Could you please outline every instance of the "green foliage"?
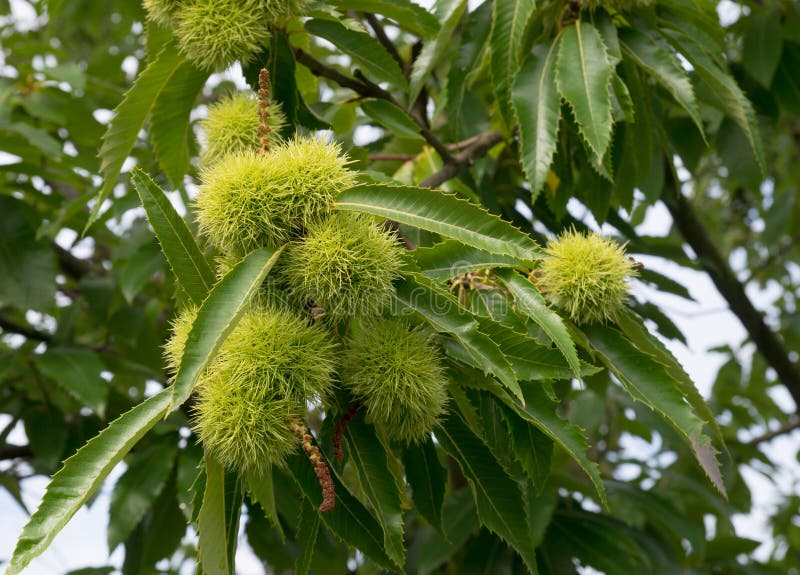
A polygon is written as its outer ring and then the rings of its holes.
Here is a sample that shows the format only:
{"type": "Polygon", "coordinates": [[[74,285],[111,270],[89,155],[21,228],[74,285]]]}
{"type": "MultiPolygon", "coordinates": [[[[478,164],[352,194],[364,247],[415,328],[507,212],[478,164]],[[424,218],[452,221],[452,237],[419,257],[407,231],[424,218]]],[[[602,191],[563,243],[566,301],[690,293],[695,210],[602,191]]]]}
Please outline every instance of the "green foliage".
{"type": "Polygon", "coordinates": [[[30,499],[27,477],[53,477],[8,562],[11,575],[27,567],[84,504],[90,503],[118,462],[127,466],[111,490],[107,536],[113,565],[72,572],[235,574],[238,547],[249,545],[269,573],[362,573],[571,573],[590,568],[607,573],[797,574],[797,498],[781,483],[797,422],[783,389],[800,403],[797,261],[800,257],[797,130],[800,10],[787,0],[734,8],[675,0],[595,0],[560,2],[436,0],[429,11],[408,0],[244,0],[191,0],[0,2],[4,62],[0,75],[0,431],[0,483],[19,504],[30,499]],[[685,316],[663,294],[695,303],[708,299],[688,278],[705,271],[749,336],[738,344],[717,316],[685,316]],[[676,357],[706,341],[722,364],[712,385],[696,385],[676,357]],[[741,518],[754,511],[768,517],[761,542],[740,537],[741,518]],[[261,68],[268,70],[270,96],[256,93],[261,68]],[[261,147],[263,109],[268,110],[269,150],[261,147]],[[666,205],[674,225],[654,232],[666,205]],[[777,493],[774,507],[764,513],[762,493],[777,493]],[[621,245],[648,268],[635,272],[621,245]],[[37,18],[19,20],[21,5],[37,18]]]}
{"type": "Polygon", "coordinates": [[[429,335],[417,330],[413,330],[403,321],[395,319],[375,319],[360,324],[354,331],[352,339],[347,342],[343,355],[343,384],[364,406],[369,417],[390,439],[408,443],[422,440],[429,436],[445,409],[447,380],[445,376],[440,354],[429,340],[429,335]]]}

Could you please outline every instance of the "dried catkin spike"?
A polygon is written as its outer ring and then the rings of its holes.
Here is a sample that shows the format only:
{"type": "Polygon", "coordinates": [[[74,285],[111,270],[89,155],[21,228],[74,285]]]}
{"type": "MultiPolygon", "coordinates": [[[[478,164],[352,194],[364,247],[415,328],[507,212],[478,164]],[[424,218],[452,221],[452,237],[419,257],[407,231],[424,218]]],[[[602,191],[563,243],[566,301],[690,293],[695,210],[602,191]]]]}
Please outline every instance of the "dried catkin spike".
{"type": "Polygon", "coordinates": [[[322,493],[322,501],[318,509],[319,513],[325,513],[331,511],[335,506],[335,491],[333,482],[327,465],[319,449],[313,444],[311,435],[306,426],[301,423],[300,424],[296,418],[291,421],[290,427],[291,431],[301,440],[302,447],[313,467],[321,487],[322,493]]]}
{"type": "Polygon", "coordinates": [[[259,74],[258,107],[259,122],[258,131],[258,136],[260,144],[260,150],[264,153],[268,152],[270,147],[270,104],[271,100],[269,74],[267,68],[262,68],[259,74]]]}

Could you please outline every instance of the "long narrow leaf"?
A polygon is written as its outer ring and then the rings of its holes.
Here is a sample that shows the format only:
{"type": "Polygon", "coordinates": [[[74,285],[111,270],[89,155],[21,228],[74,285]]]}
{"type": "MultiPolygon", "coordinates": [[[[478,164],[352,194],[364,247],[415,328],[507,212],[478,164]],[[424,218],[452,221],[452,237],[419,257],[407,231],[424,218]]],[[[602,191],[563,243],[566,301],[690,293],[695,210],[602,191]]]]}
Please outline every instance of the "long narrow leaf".
{"type": "Polygon", "coordinates": [[[524,382],[520,384],[525,400],[525,407],[521,406],[495,382],[485,377],[473,377],[463,379],[464,385],[491,392],[519,417],[533,424],[569,454],[586,474],[593,484],[603,505],[608,505],[605,491],[597,464],[590,460],[587,455],[588,445],[585,435],[580,428],[561,418],[557,412],[558,405],[546,393],[540,382],[524,382]]]}
{"type": "Polygon", "coordinates": [[[627,57],[631,59],[670,92],[675,100],[689,115],[702,134],[704,134],[703,124],[689,77],[674,55],[645,33],[634,28],[623,28],[619,33],[621,47],[627,57]]]}
{"type": "Polygon", "coordinates": [[[149,221],[160,243],[165,256],[181,286],[195,305],[200,306],[214,284],[215,278],[213,271],[185,222],[178,214],[162,190],[143,170],[136,168],[132,173],[132,178],[149,221]]]}
{"type": "Polygon", "coordinates": [[[380,42],[365,32],[348,29],[338,22],[329,20],[313,19],[305,22],[305,27],[309,32],[334,44],[353,59],[354,64],[359,66],[364,74],[375,82],[386,82],[395,87],[406,90],[408,86],[406,79],[399,65],[380,42]]]}
{"type": "Polygon", "coordinates": [[[99,152],[101,160],[100,171],[103,177],[103,184],[97,195],[96,202],[86,225],[87,229],[97,218],[103,203],[108,197],[116,184],[123,165],[133,147],[142,128],[156,101],[185,61],[184,57],[179,54],[174,44],[168,44],[155,59],[143,70],[115,110],[115,115],[112,119],[103,137],[103,142],[99,152]]]}
{"type": "Polygon", "coordinates": [[[451,414],[434,433],[446,452],[455,459],[472,486],[481,522],[517,550],[531,573],[537,573],[535,554],[530,536],[526,528],[527,522],[526,509],[519,486],[505,471],[489,449],[469,428],[457,414],[451,414]]]}
{"type": "Polygon", "coordinates": [[[184,174],[188,171],[190,156],[190,141],[193,137],[190,118],[194,104],[210,73],[199,69],[189,61],[184,61],[176,71],[171,80],[159,95],[153,108],[149,133],[155,155],[161,168],[175,187],[182,186],[184,174]]]}
{"type": "Polygon", "coordinates": [[[17,575],[37,556],[43,552],[75,513],[96,493],[109,473],[130,450],[167,412],[170,402],[170,389],[165,389],[122,415],[65,462],[63,467],[53,477],[38,508],[22,531],[5,575],[17,575]]]}
{"type": "Polygon", "coordinates": [[[427,438],[424,442],[410,444],[403,452],[403,463],[407,480],[412,490],[415,506],[418,511],[440,534],[444,534],[442,519],[442,511],[444,500],[447,477],[446,472],[439,461],[434,443],[431,438],[427,438]]]}
{"type": "Polygon", "coordinates": [[[645,326],[642,319],[629,310],[625,310],[617,317],[617,324],[629,340],[635,344],[640,350],[652,356],[667,369],[668,373],[675,379],[686,399],[699,415],[712,429],[717,440],[724,445],[724,438],[720,427],[710,407],[706,402],[689,376],[675,357],[658,338],[653,335],[645,326]]]}
{"type": "Polygon", "coordinates": [[[609,91],[613,69],[600,33],[589,22],[579,21],[563,32],[555,65],[556,80],[560,94],[570,105],[579,128],[587,143],[598,159],[603,157],[611,140],[613,119],[609,91]]]}
{"type": "Polygon", "coordinates": [[[221,464],[206,452],[205,456],[206,478],[204,496],[198,520],[198,557],[204,573],[208,575],[235,575],[234,561],[242,499],[241,483],[236,473],[226,473],[221,464]]]}
{"type": "Polygon", "coordinates": [[[710,440],[703,432],[703,422],[693,411],[682,395],[677,381],[668,374],[665,367],[650,356],[640,351],[618,331],[609,327],[598,325],[591,325],[583,329],[608,369],[615,374],[632,397],[640,401],[661,415],[689,444],[699,463],[711,482],[723,496],[727,494],[716,459],[715,452],[710,440]]]}
{"type": "Polygon", "coordinates": [[[182,404],[189,396],[197,380],[244,313],[251,296],[261,285],[264,279],[280,255],[282,248],[277,250],[261,249],[254,251],[232,269],[212,290],[201,306],[185,345],[181,362],[172,390],[172,409],[182,404]]]}
{"type": "Polygon", "coordinates": [[[560,316],[548,307],[541,295],[531,283],[513,270],[500,270],[497,275],[502,280],[514,299],[518,310],[538,324],[563,354],[576,377],[581,379],[581,368],[575,347],[560,316]]]}
{"type": "Polygon", "coordinates": [[[483,372],[497,377],[520,401],[524,401],[514,371],[496,343],[479,330],[479,324],[475,317],[447,292],[421,276],[414,278],[407,276],[396,285],[396,299],[404,307],[417,312],[437,331],[453,335],[483,372]]]}
{"type": "Polygon", "coordinates": [[[380,14],[394,20],[401,27],[424,39],[434,38],[440,27],[437,18],[424,8],[410,0],[333,0],[330,4],[345,11],[350,10],[380,14]]]}
{"type": "Polygon", "coordinates": [[[503,220],[480,207],[458,198],[438,191],[406,186],[392,186],[373,184],[363,184],[342,192],[336,202],[337,209],[363,212],[387,218],[397,222],[417,227],[455,239],[467,245],[496,254],[506,255],[528,261],[540,259],[540,248],[533,239],[503,220]]]}
{"type": "Polygon", "coordinates": [[[447,240],[429,248],[418,248],[411,253],[420,271],[425,275],[441,280],[447,280],[467,272],[500,267],[513,267],[520,263],[512,257],[492,253],[465,245],[459,241],[447,240]]]}
{"type": "Polygon", "coordinates": [[[300,548],[300,554],[297,559],[295,565],[295,575],[306,575],[309,570],[319,530],[320,516],[307,499],[304,498],[301,503],[301,510],[295,537],[300,548]]]}
{"type": "Polygon", "coordinates": [[[409,85],[409,102],[415,102],[431,73],[450,46],[453,33],[467,7],[467,0],[444,0],[439,3],[441,16],[441,27],[437,34],[435,39],[425,43],[420,53],[413,62],[409,85]]]}
{"type": "Polygon", "coordinates": [[[491,48],[491,64],[492,76],[497,97],[498,106],[506,120],[510,125],[512,120],[510,106],[511,83],[520,63],[519,54],[526,26],[535,9],[536,4],[535,0],[493,0],[493,19],[490,42],[491,48]]]}
{"type": "MultiPolygon", "coordinates": [[[[321,519],[330,532],[340,540],[358,549],[379,566],[390,570],[395,569],[394,563],[387,555],[383,546],[382,530],[380,524],[358,499],[353,496],[337,476],[332,473],[336,500],[334,508],[330,511],[321,515],[321,519]]],[[[287,458],[287,466],[302,493],[314,507],[318,508],[322,500],[322,494],[318,479],[311,464],[306,456],[299,452],[287,458]]]]}
{"type": "Polygon", "coordinates": [[[357,472],[361,488],[375,511],[383,529],[384,549],[399,569],[404,564],[403,525],[400,494],[396,479],[389,467],[389,455],[375,434],[375,430],[364,423],[360,415],[345,427],[344,434],[350,458],[357,472]]]}
{"type": "Polygon", "coordinates": [[[762,174],[766,174],[766,160],[757,117],[752,105],[731,75],[717,64],[713,56],[708,53],[701,40],[696,39],[682,32],[671,30],[663,30],[664,35],[676,49],[680,51],[693,66],[697,74],[713,92],[721,109],[736,122],[746,136],[754,154],[762,174]]]}
{"type": "Polygon", "coordinates": [[[554,64],[558,41],[549,46],[539,45],[529,54],[516,77],[512,90],[511,99],[519,127],[522,165],[531,186],[531,202],[533,203],[545,182],[556,148],[561,109],[560,100],[557,91],[554,64]]]}

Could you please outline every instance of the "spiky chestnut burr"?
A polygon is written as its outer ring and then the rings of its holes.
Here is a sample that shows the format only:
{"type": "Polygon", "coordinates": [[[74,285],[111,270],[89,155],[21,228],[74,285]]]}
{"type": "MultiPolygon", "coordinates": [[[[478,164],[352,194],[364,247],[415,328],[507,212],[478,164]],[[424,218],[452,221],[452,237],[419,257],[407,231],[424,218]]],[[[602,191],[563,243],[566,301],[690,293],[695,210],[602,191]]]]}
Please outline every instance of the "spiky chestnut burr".
{"type": "Polygon", "coordinates": [[[343,383],[365,408],[367,415],[390,439],[406,443],[418,441],[428,437],[445,409],[447,399],[445,370],[440,353],[423,331],[410,328],[405,321],[394,318],[374,318],[354,327],[352,338],[347,341],[343,356],[343,383]]]}
{"type": "Polygon", "coordinates": [[[629,289],[628,279],[636,274],[636,264],[627,257],[623,248],[612,240],[593,233],[585,234],[573,230],[563,233],[558,239],[549,241],[544,251],[545,255],[532,277],[547,299],[556,307],[566,312],[571,319],[579,323],[601,322],[613,320],[616,314],[627,302],[629,289]]]}
{"type": "Polygon", "coordinates": [[[335,320],[347,317],[377,314],[390,299],[393,292],[392,282],[397,277],[402,264],[402,249],[392,234],[367,217],[346,213],[336,213],[325,219],[311,224],[304,238],[289,246],[281,272],[295,295],[325,310],[326,316],[335,320]]]}
{"type": "Polygon", "coordinates": [[[143,0],[143,5],[145,9],[147,19],[167,28],[172,25],[174,16],[183,0],[143,0]]]}
{"type": "MultiPolygon", "coordinates": [[[[319,325],[309,326],[300,315],[284,310],[255,306],[244,315],[199,380],[193,416],[193,426],[202,443],[228,468],[261,470],[268,464],[279,463],[298,445],[290,426],[292,418],[303,414],[307,400],[326,397],[331,390],[336,363],[336,346],[326,331],[319,325]]],[[[164,347],[168,365],[175,371],[180,364],[184,347],[196,315],[190,308],[179,315],[173,324],[173,335],[164,347]]]]}
{"type": "Polygon", "coordinates": [[[262,113],[262,104],[255,98],[243,92],[234,92],[224,97],[216,103],[209,107],[207,118],[200,123],[205,137],[204,146],[201,156],[201,165],[205,168],[209,168],[216,164],[227,155],[256,150],[265,146],[261,133],[261,113],[266,119],[266,148],[276,145],[280,142],[280,133],[286,121],[279,104],[268,103],[262,113]]]}
{"type": "Polygon", "coordinates": [[[337,144],[330,144],[316,138],[297,138],[272,147],[266,155],[255,151],[228,155],[215,165],[201,173],[200,193],[196,201],[197,217],[200,229],[220,251],[242,256],[259,247],[277,247],[298,236],[326,214],[338,193],[354,184],[356,176],[346,168],[347,161],[337,144]]]}
{"type": "Polygon", "coordinates": [[[174,29],[180,51],[198,67],[210,71],[221,70],[238,60],[245,66],[261,48],[270,35],[267,24],[267,15],[261,0],[193,0],[182,4],[175,14],[177,24],[174,29]]]}

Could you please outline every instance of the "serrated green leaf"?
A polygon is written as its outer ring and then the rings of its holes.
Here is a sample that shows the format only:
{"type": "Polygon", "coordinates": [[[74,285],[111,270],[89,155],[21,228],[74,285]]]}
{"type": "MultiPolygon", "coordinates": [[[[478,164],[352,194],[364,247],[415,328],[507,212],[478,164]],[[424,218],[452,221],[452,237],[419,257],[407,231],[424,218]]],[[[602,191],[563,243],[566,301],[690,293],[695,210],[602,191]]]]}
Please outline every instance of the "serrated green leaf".
{"type": "Polygon", "coordinates": [[[395,298],[404,307],[417,312],[437,331],[452,334],[484,373],[490,373],[496,377],[518,398],[523,401],[515,373],[495,342],[479,330],[478,321],[469,311],[462,307],[450,293],[422,276],[411,277],[407,275],[397,282],[395,298]]]}
{"type": "Polygon", "coordinates": [[[242,501],[241,483],[236,473],[227,473],[220,463],[210,454],[206,452],[205,457],[206,479],[203,500],[197,523],[198,539],[198,559],[206,575],[235,575],[235,554],[242,501]]]}
{"type": "Polygon", "coordinates": [[[736,82],[728,72],[719,67],[713,56],[708,53],[703,43],[703,39],[690,36],[678,31],[665,29],[661,31],[670,43],[687,58],[699,76],[716,96],[720,108],[737,123],[746,136],[754,154],[762,174],[766,174],[766,161],[757,118],[752,105],[736,82]]]}
{"type": "Polygon", "coordinates": [[[23,310],[31,308],[42,311],[47,311],[52,307],[55,299],[57,266],[53,251],[46,241],[38,240],[35,231],[42,223],[41,216],[24,201],[9,195],[1,195],[0,200],[0,244],[3,248],[0,252],[0,276],[3,280],[0,284],[0,306],[12,305],[23,310]]]}
{"type": "Polygon", "coordinates": [[[100,172],[103,177],[103,184],[98,193],[91,213],[86,225],[86,229],[97,220],[102,204],[108,197],[116,184],[123,165],[136,142],[139,133],[143,127],[159,96],[165,89],[185,61],[173,44],[169,44],[161,52],[140,74],[115,110],[115,114],[107,127],[99,153],[101,161],[100,172]]]}
{"type": "MultiPolygon", "coordinates": [[[[635,108],[629,91],[627,86],[618,74],[614,73],[612,77],[612,87],[611,92],[613,113],[615,122],[619,122],[634,123],[636,119],[635,114],[635,108]]],[[[610,147],[603,159],[611,159],[611,149],[610,147]]],[[[610,175],[613,171],[610,166],[608,161],[605,166],[610,175]]]]}
{"type": "Polygon", "coordinates": [[[548,395],[542,382],[521,382],[520,386],[525,398],[525,407],[521,406],[494,382],[487,378],[473,378],[464,378],[464,385],[488,391],[492,393],[517,415],[533,424],[562,448],[573,458],[593,483],[601,502],[604,506],[608,505],[604,488],[597,464],[591,461],[587,456],[588,444],[585,436],[580,428],[561,418],[557,412],[558,405],[548,395]]]}
{"type": "Polygon", "coordinates": [[[471,489],[461,489],[449,493],[444,503],[442,512],[444,529],[444,536],[432,531],[422,544],[418,561],[418,575],[427,575],[436,572],[437,568],[445,562],[461,548],[472,533],[476,532],[480,527],[473,493],[471,489]]]}
{"type": "Polygon", "coordinates": [[[101,372],[105,370],[105,366],[101,360],[99,354],[85,348],[65,348],[53,347],[46,350],[43,354],[35,356],[37,365],[41,372],[59,384],[71,395],[102,417],[105,412],[105,406],[109,391],[109,384],[101,376],[101,372]]]}
{"type": "Polygon", "coordinates": [[[305,497],[301,502],[301,510],[296,531],[298,545],[300,548],[300,554],[297,559],[295,565],[295,574],[300,575],[305,575],[308,573],[317,539],[320,521],[320,515],[309,502],[305,497]]]}
{"type": "Polygon", "coordinates": [[[132,173],[132,179],[148,218],[160,243],[164,254],[178,281],[194,304],[200,306],[215,282],[215,275],[185,222],[177,213],[169,200],[160,188],[143,170],[136,168],[132,173]]]}
{"type": "Polygon", "coordinates": [[[460,34],[460,44],[458,52],[453,60],[448,73],[446,92],[446,106],[448,118],[448,129],[455,139],[463,139],[476,132],[477,126],[470,121],[473,116],[467,109],[462,110],[474,76],[480,73],[480,65],[485,52],[488,48],[488,41],[492,23],[492,2],[485,2],[468,14],[460,34]]]}
{"type": "Polygon", "coordinates": [[[377,437],[375,429],[365,424],[362,416],[358,415],[344,429],[344,438],[346,442],[350,459],[356,470],[362,491],[371,504],[382,527],[384,548],[398,569],[404,564],[403,521],[399,489],[396,479],[389,467],[389,455],[377,437]]]}
{"type": "Polygon", "coordinates": [[[781,5],[770,5],[754,12],[749,32],[744,35],[741,53],[742,57],[742,64],[747,72],[768,90],[771,86],[773,77],[780,61],[783,44],[781,25],[781,5]]]}
{"type": "Polygon", "coordinates": [[[619,29],[620,44],[625,56],[633,61],[667,90],[675,100],[688,114],[700,132],[705,137],[702,121],[692,85],[687,74],[674,55],[657,43],[653,37],[642,31],[632,28],[619,29]]]}
{"type": "Polygon", "coordinates": [[[531,204],[535,201],[538,194],[545,182],[556,148],[558,131],[561,114],[561,107],[555,80],[554,63],[558,41],[554,41],[550,46],[537,45],[525,60],[515,79],[511,95],[511,99],[519,129],[522,165],[531,187],[531,204]]]}
{"type": "Polygon", "coordinates": [[[258,504],[262,509],[266,517],[278,532],[282,540],[286,537],[285,536],[279,519],[275,497],[272,466],[270,466],[264,471],[259,473],[253,470],[248,470],[245,476],[246,486],[248,494],[253,502],[258,504]]]}
{"type": "Polygon", "coordinates": [[[453,33],[467,7],[467,0],[444,0],[440,5],[440,17],[441,27],[436,36],[435,40],[427,41],[412,65],[409,83],[409,102],[415,103],[426,81],[440,61],[443,55],[450,46],[453,33]]]}
{"type": "Polygon", "coordinates": [[[640,351],[618,331],[609,327],[598,325],[590,325],[583,329],[603,362],[617,377],[634,399],[639,400],[662,416],[689,444],[699,463],[711,482],[724,497],[726,492],[710,439],[703,433],[703,422],[693,411],[681,392],[679,383],[667,371],[665,367],[650,356],[640,351]]]}
{"type": "Polygon", "coordinates": [[[172,469],[177,451],[176,442],[162,441],[137,454],[129,463],[128,468],[116,483],[111,499],[109,510],[109,520],[107,533],[109,553],[128,538],[134,529],[150,508],[163,489],[172,469]]]}
{"type": "Polygon", "coordinates": [[[642,351],[650,355],[665,367],[670,376],[677,382],[685,398],[707,425],[711,427],[717,440],[724,446],[724,439],[721,429],[713,412],[702,396],[689,376],[679,362],[663,343],[648,330],[641,319],[628,310],[623,310],[616,322],[626,337],[642,351]]]}
{"type": "Polygon", "coordinates": [[[435,445],[428,437],[425,441],[411,444],[404,449],[402,457],[406,478],[411,488],[416,509],[425,520],[440,533],[443,534],[442,511],[446,487],[447,475],[438,458],[435,445]]]}
{"type": "Polygon", "coordinates": [[[581,367],[574,344],[560,316],[548,307],[544,299],[535,287],[526,279],[513,270],[499,270],[497,274],[509,291],[514,300],[518,310],[523,314],[533,320],[547,335],[564,355],[575,377],[581,379],[581,367]]]}
{"type": "Polygon", "coordinates": [[[511,86],[520,64],[520,50],[526,26],[534,11],[536,4],[534,0],[494,0],[492,4],[493,10],[493,19],[490,42],[491,50],[491,69],[498,106],[506,121],[510,125],[514,124],[511,109],[511,86]]]}
{"type": "Polygon", "coordinates": [[[363,184],[340,193],[335,204],[336,209],[364,212],[423,229],[455,239],[467,245],[493,253],[515,257],[527,261],[540,259],[541,250],[533,239],[503,220],[476,205],[439,191],[405,186],[391,186],[375,184],[363,184]]]}
{"type": "Polygon", "coordinates": [[[541,494],[544,488],[550,472],[550,465],[554,442],[529,421],[520,417],[508,406],[501,404],[512,444],[514,457],[520,464],[538,493],[541,494]]]}
{"type": "Polygon", "coordinates": [[[512,267],[520,264],[517,259],[507,256],[490,253],[486,251],[468,246],[458,241],[452,240],[447,240],[428,248],[418,248],[411,253],[419,269],[424,275],[432,277],[438,280],[447,280],[468,272],[499,267],[512,267]]]}
{"type": "Polygon", "coordinates": [[[260,287],[264,279],[281,254],[282,248],[274,251],[265,248],[254,251],[227,273],[210,292],[198,311],[197,316],[187,339],[179,368],[172,389],[172,408],[174,409],[188,399],[197,381],[230,332],[234,329],[239,320],[246,310],[252,296],[260,287]]]}
{"type": "Polygon", "coordinates": [[[109,473],[127,453],[168,411],[171,393],[169,389],[165,389],[122,415],[64,462],[64,466],[53,477],[37,510],[32,516],[22,531],[5,575],[17,575],[36,557],[42,553],[71,518],[98,490],[109,473]]]}
{"type": "Polygon", "coordinates": [[[419,5],[409,0],[333,0],[331,4],[345,11],[352,10],[383,15],[393,20],[403,28],[424,39],[429,39],[436,35],[440,28],[438,20],[428,11],[419,5]]]}
{"type": "Polygon", "coordinates": [[[600,33],[589,22],[579,21],[562,32],[558,54],[555,64],[555,75],[559,93],[570,105],[579,128],[588,146],[597,157],[603,157],[611,141],[613,123],[609,90],[613,69],[600,33]]]}
{"type": "MultiPolygon", "coordinates": [[[[508,326],[498,322],[488,321],[482,318],[479,321],[481,330],[495,342],[511,364],[517,374],[517,379],[528,381],[533,381],[545,379],[572,379],[575,375],[563,353],[547,345],[543,345],[524,334],[516,332],[508,326]]],[[[581,376],[592,375],[602,370],[585,362],[580,361],[581,376]]],[[[507,305],[512,305],[507,301],[507,305]]]]}
{"type": "Polygon", "coordinates": [[[190,152],[190,140],[193,136],[191,128],[190,116],[193,106],[209,75],[209,72],[198,69],[190,61],[184,61],[177,69],[168,83],[158,96],[153,107],[149,133],[155,155],[160,166],[174,187],[180,187],[189,166],[190,152]]]}
{"type": "Polygon", "coordinates": [[[647,554],[637,543],[630,528],[624,524],[605,515],[583,511],[558,510],[549,526],[544,545],[548,552],[567,558],[577,557],[583,565],[589,565],[609,575],[629,575],[633,573],[653,573],[653,567],[647,554]]]}
{"type": "Polygon", "coordinates": [[[407,113],[388,101],[377,99],[370,98],[359,101],[362,109],[367,115],[396,136],[415,139],[422,139],[417,124],[411,119],[407,113]]]}
{"type": "MultiPolygon", "coordinates": [[[[379,566],[390,570],[395,569],[393,562],[384,551],[381,525],[359,500],[353,496],[332,469],[336,502],[332,510],[320,515],[323,522],[330,532],[340,540],[358,549],[379,566]]],[[[296,453],[287,458],[287,466],[298,487],[314,507],[318,508],[322,501],[322,494],[318,479],[310,462],[304,454],[296,453]]]]}
{"type": "Polygon", "coordinates": [[[386,82],[391,86],[406,91],[408,87],[408,83],[399,65],[380,42],[365,32],[356,31],[345,27],[337,21],[314,19],[305,22],[305,28],[311,33],[332,43],[353,59],[353,64],[360,67],[365,76],[377,83],[386,82]]]}
{"type": "Polygon", "coordinates": [[[527,528],[526,507],[518,485],[504,470],[487,446],[475,435],[458,415],[451,413],[436,430],[435,434],[445,451],[456,460],[472,487],[480,519],[483,525],[501,537],[519,553],[531,573],[537,573],[535,553],[527,528]]]}
{"type": "Polygon", "coordinates": [[[613,505],[614,501],[623,501],[627,505],[633,505],[647,517],[648,521],[662,533],[671,539],[676,550],[682,549],[682,540],[687,540],[691,543],[692,552],[704,557],[706,544],[704,528],[686,515],[685,511],[678,508],[669,500],[663,497],[654,490],[645,490],[636,485],[619,481],[612,480],[607,482],[608,491],[613,505]]]}

